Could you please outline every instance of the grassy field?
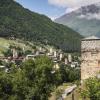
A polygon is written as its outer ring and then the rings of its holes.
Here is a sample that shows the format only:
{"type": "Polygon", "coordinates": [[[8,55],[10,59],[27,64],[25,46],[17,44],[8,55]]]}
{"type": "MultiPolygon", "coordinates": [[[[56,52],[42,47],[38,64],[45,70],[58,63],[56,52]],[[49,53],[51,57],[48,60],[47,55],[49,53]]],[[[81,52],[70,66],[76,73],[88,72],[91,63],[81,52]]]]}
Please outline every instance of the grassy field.
{"type": "Polygon", "coordinates": [[[10,45],[14,45],[23,49],[24,48],[26,50],[32,50],[32,47],[28,45],[25,44],[25,42],[17,39],[18,40],[12,40],[8,39],[0,38],[0,56],[4,55],[1,53],[5,51],[9,48],[10,45]]]}

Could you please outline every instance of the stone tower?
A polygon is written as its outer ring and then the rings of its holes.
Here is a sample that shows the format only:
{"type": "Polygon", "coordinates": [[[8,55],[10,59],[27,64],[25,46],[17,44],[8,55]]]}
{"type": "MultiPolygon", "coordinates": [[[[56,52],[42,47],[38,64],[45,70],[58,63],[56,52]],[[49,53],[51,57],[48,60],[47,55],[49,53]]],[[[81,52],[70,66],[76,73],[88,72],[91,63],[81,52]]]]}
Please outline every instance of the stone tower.
{"type": "Polygon", "coordinates": [[[81,80],[82,80],[86,79],[90,77],[97,76],[97,75],[100,71],[100,38],[94,37],[96,36],[92,36],[87,38],[86,38],[82,40],[81,45],[81,54],[82,58],[81,69],[81,80]]]}
{"type": "Polygon", "coordinates": [[[13,49],[13,58],[17,58],[18,56],[17,50],[14,48],[13,49]]]}

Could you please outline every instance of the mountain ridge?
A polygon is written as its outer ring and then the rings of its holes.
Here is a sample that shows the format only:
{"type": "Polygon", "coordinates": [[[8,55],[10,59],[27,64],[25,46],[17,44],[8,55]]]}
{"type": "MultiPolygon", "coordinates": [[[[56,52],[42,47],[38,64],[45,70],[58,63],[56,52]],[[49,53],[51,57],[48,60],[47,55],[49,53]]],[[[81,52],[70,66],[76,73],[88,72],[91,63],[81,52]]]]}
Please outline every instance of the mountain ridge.
{"type": "Polygon", "coordinates": [[[100,3],[96,4],[94,4],[82,7],[76,10],[71,12],[71,13],[66,14],[56,19],[55,18],[55,22],[65,25],[66,25],[79,33],[84,36],[88,36],[93,35],[99,36],[100,32],[99,27],[100,29],[100,3]]]}
{"type": "Polygon", "coordinates": [[[4,1],[0,0],[0,32],[0,36],[3,37],[8,37],[13,35],[17,38],[18,38],[31,41],[38,42],[45,44],[53,45],[54,46],[63,50],[68,51],[79,51],[80,47],[80,40],[82,36],[78,34],[78,33],[67,27],[66,26],[55,23],[49,18],[44,15],[41,15],[37,13],[35,13],[23,7],[18,3],[13,0],[8,0],[4,1]]]}

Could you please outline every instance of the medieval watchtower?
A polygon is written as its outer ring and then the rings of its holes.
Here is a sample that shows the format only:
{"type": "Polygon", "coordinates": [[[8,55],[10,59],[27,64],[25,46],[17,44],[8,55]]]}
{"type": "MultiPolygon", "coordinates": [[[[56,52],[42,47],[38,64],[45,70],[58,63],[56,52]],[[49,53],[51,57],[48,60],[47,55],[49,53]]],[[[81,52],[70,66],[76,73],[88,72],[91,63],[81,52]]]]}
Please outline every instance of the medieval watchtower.
{"type": "Polygon", "coordinates": [[[93,36],[86,38],[82,40],[81,45],[82,60],[81,69],[81,80],[87,79],[87,78],[95,76],[100,72],[100,38],[94,37],[96,36],[93,36]]]}

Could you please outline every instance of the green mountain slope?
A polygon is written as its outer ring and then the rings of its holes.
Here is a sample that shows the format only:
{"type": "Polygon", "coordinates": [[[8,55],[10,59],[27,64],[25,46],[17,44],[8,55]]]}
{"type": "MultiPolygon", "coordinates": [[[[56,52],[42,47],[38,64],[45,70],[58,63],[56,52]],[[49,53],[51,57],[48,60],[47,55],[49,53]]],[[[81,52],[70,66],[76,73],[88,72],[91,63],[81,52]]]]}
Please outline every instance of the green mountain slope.
{"type": "Polygon", "coordinates": [[[37,42],[44,43],[51,45],[53,45],[66,51],[78,51],[80,47],[80,40],[81,36],[79,34],[67,27],[53,22],[47,17],[43,15],[38,14],[30,11],[29,10],[24,8],[19,4],[12,0],[0,0],[0,36],[4,37],[8,37],[12,35],[13,35],[18,38],[20,38],[26,40],[37,42]]]}
{"type": "Polygon", "coordinates": [[[65,25],[80,33],[82,35],[87,37],[88,36],[95,35],[100,36],[100,15],[99,17],[100,13],[100,3],[96,3],[98,4],[94,4],[82,7],[76,10],[71,12],[64,15],[59,18],[55,19],[55,22],[65,25]]]}

